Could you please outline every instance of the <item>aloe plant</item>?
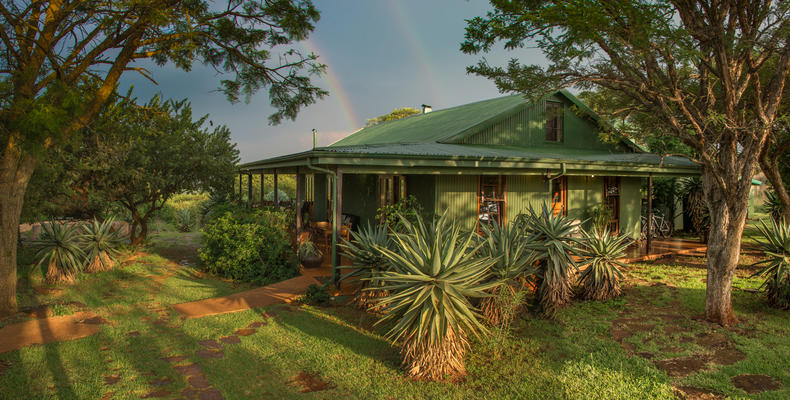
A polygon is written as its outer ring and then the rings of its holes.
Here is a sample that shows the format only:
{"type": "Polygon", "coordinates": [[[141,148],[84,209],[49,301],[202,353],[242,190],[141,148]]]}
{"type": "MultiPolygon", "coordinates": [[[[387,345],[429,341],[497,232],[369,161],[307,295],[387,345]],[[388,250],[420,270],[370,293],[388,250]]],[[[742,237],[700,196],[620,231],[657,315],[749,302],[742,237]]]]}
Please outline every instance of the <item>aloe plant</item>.
{"type": "Polygon", "coordinates": [[[42,224],[42,232],[39,239],[32,243],[37,249],[35,257],[38,261],[36,266],[46,266],[46,281],[50,284],[61,282],[71,282],[82,267],[85,254],[81,247],[79,227],[75,224],[52,221],[47,224],[42,224]]]}
{"type": "Polygon", "coordinates": [[[508,326],[519,309],[524,296],[519,295],[524,285],[524,278],[533,275],[535,271],[534,265],[536,260],[535,252],[528,249],[523,227],[517,223],[502,226],[495,224],[488,226],[483,225],[482,228],[486,244],[482,250],[485,255],[498,260],[491,266],[492,278],[502,283],[492,290],[492,296],[484,299],[481,304],[481,310],[488,324],[499,327],[508,326]]]}
{"type": "Polygon", "coordinates": [[[373,300],[387,295],[386,291],[380,289],[381,283],[372,279],[379,276],[381,272],[387,269],[387,260],[378,248],[392,249],[392,242],[388,234],[388,227],[383,224],[372,226],[368,223],[365,227],[351,233],[351,241],[344,241],[341,245],[346,257],[352,261],[352,265],[340,267],[349,270],[341,279],[353,279],[361,281],[360,290],[355,297],[354,301],[358,308],[372,311],[378,309],[380,304],[373,300]]]}
{"type": "Polygon", "coordinates": [[[757,240],[768,259],[754,264],[766,266],[753,276],[764,276],[763,287],[767,294],[769,303],[773,306],[782,309],[790,309],[790,224],[780,223],[772,220],[770,226],[762,221],[758,229],[764,240],[757,240]]]}
{"type": "Polygon", "coordinates": [[[489,282],[490,268],[498,260],[494,258],[476,256],[486,243],[476,240],[476,233],[462,234],[460,225],[455,221],[450,221],[445,213],[427,226],[419,215],[413,223],[402,217],[402,232],[393,234],[393,249],[377,246],[387,261],[390,268],[371,278],[373,282],[380,283],[389,295],[378,300],[384,304],[384,318],[378,322],[391,321],[393,325],[387,336],[402,345],[403,363],[411,376],[432,380],[457,377],[466,374],[464,359],[470,345],[468,340],[471,335],[479,337],[487,333],[486,327],[478,320],[481,316],[469,299],[488,297],[489,290],[499,283],[489,282]]]}
{"type": "Polygon", "coordinates": [[[553,318],[560,307],[570,303],[573,293],[571,282],[572,275],[579,270],[573,257],[575,253],[574,246],[576,241],[572,236],[577,227],[574,221],[564,216],[560,213],[555,216],[548,205],[544,202],[540,212],[536,212],[531,206],[527,214],[519,215],[519,221],[523,223],[527,234],[528,248],[534,251],[539,263],[535,276],[536,295],[542,312],[545,317],[553,318]]]}
{"type": "Polygon", "coordinates": [[[119,248],[122,242],[123,237],[119,230],[113,229],[114,222],[114,218],[110,218],[101,223],[95,219],[90,223],[82,226],[82,234],[80,238],[86,258],[85,272],[94,272],[112,269],[117,262],[117,255],[120,253],[119,248]]]}
{"type": "Polygon", "coordinates": [[[608,229],[593,228],[590,232],[582,230],[582,238],[579,243],[578,254],[584,259],[579,266],[582,270],[578,281],[582,284],[582,297],[589,300],[607,300],[619,296],[621,292],[620,281],[623,275],[620,269],[626,266],[618,260],[624,257],[626,249],[632,241],[624,235],[615,236],[610,234],[608,229]]]}

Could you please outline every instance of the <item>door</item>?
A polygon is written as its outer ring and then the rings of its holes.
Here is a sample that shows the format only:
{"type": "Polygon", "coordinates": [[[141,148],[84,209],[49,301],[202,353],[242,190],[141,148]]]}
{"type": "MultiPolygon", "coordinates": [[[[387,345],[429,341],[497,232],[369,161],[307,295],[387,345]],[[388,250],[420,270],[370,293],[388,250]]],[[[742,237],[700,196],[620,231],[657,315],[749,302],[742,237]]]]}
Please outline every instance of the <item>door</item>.
{"type": "Polygon", "coordinates": [[[620,234],[620,196],[621,194],[620,177],[604,177],[603,197],[603,205],[609,210],[611,217],[608,226],[609,231],[613,234],[620,234]]]}

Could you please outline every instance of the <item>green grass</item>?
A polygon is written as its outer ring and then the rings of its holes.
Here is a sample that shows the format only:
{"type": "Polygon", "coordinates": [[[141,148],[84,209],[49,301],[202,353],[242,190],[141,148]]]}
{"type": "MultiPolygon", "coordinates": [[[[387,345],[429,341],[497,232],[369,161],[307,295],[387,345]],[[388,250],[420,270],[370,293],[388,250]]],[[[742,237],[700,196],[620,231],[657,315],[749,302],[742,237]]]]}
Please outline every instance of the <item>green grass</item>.
{"type": "MultiPolygon", "coordinates": [[[[790,326],[787,313],[767,308],[761,294],[750,291],[761,285],[746,266],[753,261],[746,259],[734,282],[733,303],[741,322],[729,330],[692,318],[704,312],[705,276],[704,259],[683,256],[668,262],[633,264],[626,271],[628,281],[622,297],[605,302],[579,302],[560,310],[557,319],[549,322],[527,311],[515,322],[512,334],[503,343],[475,342],[468,356],[468,376],[459,383],[430,383],[408,379],[400,368],[398,350],[382,336],[386,328],[373,325],[377,317],[344,306],[322,307],[285,305],[183,321],[171,312],[168,325],[151,324],[159,315],[146,307],[150,278],[174,268],[169,260],[152,254],[120,270],[86,278],[60,296],[84,302],[115,324],[103,325],[99,334],[83,339],[28,348],[0,355],[0,364],[7,366],[0,374],[0,399],[94,399],[115,391],[114,399],[137,399],[152,390],[147,381],[167,375],[173,382],[165,387],[175,399],[188,384],[161,356],[182,355],[201,366],[211,384],[228,399],[267,398],[330,399],[429,399],[500,398],[549,399],[674,399],[673,386],[692,386],[718,392],[733,398],[781,399],[790,397],[790,326]],[[713,366],[686,377],[670,377],[641,354],[650,354],[654,360],[710,354],[710,350],[694,342],[695,337],[710,334],[722,334],[747,358],[730,366],[713,366]],[[263,318],[265,311],[273,315],[254,335],[241,337],[241,343],[225,345],[222,359],[197,358],[198,340],[220,338],[263,318]],[[784,384],[784,389],[750,396],[733,386],[729,378],[742,374],[769,374],[784,384]],[[648,327],[619,342],[612,335],[612,322],[631,318],[648,327]],[[304,393],[292,380],[305,371],[328,383],[331,389],[304,393]],[[108,300],[90,291],[104,292],[114,283],[120,295],[108,300]],[[118,373],[122,378],[116,385],[104,385],[104,375],[118,373]],[[667,314],[683,316],[678,320],[661,318],[667,314]],[[679,332],[665,333],[666,328],[678,327],[679,332]],[[140,331],[140,336],[126,336],[129,331],[140,331]]],[[[228,293],[241,289],[228,282],[207,277],[197,278],[190,267],[176,267],[177,271],[152,299],[167,304],[228,293]]]]}

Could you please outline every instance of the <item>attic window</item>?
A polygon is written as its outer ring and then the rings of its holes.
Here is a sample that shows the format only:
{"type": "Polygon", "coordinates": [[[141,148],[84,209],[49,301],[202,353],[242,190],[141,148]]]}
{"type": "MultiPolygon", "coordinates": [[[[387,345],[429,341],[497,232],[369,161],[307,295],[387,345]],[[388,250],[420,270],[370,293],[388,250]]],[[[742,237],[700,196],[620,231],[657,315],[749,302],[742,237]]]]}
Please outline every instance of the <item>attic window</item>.
{"type": "Polygon", "coordinates": [[[563,138],[563,107],[562,103],[558,102],[546,101],[546,141],[553,142],[562,142],[563,138]]]}

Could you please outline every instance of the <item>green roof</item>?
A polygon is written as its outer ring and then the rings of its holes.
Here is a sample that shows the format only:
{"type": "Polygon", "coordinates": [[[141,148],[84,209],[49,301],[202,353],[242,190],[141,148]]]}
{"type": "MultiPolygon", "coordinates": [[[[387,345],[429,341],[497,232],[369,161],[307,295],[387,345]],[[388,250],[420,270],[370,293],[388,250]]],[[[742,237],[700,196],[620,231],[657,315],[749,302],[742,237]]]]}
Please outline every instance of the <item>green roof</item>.
{"type": "Polygon", "coordinates": [[[527,104],[526,100],[521,94],[491,99],[416,115],[401,119],[386,122],[364,128],[333,144],[329,147],[342,146],[419,143],[440,142],[486,122],[494,117],[514,108],[521,107],[527,104]]]}

